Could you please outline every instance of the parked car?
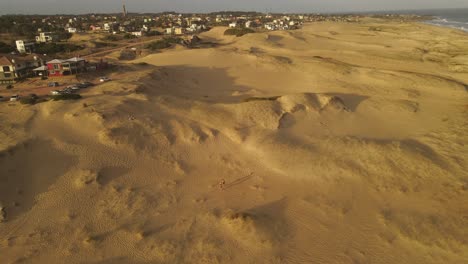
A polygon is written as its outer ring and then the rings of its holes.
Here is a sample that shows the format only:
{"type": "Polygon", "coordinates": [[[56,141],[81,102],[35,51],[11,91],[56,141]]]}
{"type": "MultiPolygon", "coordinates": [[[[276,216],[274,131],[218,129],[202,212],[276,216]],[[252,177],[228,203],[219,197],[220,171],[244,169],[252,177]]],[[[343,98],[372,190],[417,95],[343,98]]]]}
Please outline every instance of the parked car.
{"type": "Polygon", "coordinates": [[[10,101],[18,101],[20,97],[18,96],[20,95],[14,95],[10,97],[10,101]]]}
{"type": "Polygon", "coordinates": [[[59,86],[59,83],[57,82],[50,82],[49,84],[48,82],[48,87],[55,87],[59,86]]]}
{"type": "Polygon", "coordinates": [[[111,81],[111,79],[107,77],[100,77],[100,82],[104,82],[111,81]]]}
{"type": "Polygon", "coordinates": [[[70,94],[74,92],[71,88],[66,88],[62,90],[61,93],[64,94],[70,94]]]}
{"type": "Polygon", "coordinates": [[[86,88],[94,85],[93,83],[89,82],[81,82],[83,83],[79,83],[78,86],[78,87],[82,88],[86,88]]]}
{"type": "Polygon", "coordinates": [[[55,90],[51,91],[51,94],[54,95],[60,95],[61,93],[61,92],[57,90],[55,90]]]}

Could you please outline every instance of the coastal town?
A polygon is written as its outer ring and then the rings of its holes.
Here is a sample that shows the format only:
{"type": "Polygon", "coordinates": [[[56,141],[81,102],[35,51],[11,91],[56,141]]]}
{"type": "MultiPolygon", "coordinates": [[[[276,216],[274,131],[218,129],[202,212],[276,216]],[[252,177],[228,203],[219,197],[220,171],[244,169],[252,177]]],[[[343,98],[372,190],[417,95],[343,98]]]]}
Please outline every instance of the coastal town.
{"type": "Polygon", "coordinates": [[[266,0],[237,1],[219,0],[188,1],[122,0],[0,0],[0,264],[145,264],[162,263],[193,264],[303,264],[308,263],[329,264],[468,264],[468,0],[437,0],[403,1],[369,0],[288,1],[266,0]]]}
{"type": "MultiPolygon", "coordinates": [[[[240,36],[251,33],[284,30],[295,30],[301,28],[304,23],[316,23],[329,21],[343,23],[359,23],[364,15],[283,14],[266,14],[254,12],[221,12],[205,14],[180,14],[173,12],[154,14],[145,14],[129,13],[123,4],[121,14],[58,15],[52,16],[0,16],[0,23],[0,101],[15,101],[28,92],[32,97],[71,92],[70,87],[77,87],[81,79],[93,82],[103,81],[102,75],[109,73],[110,66],[121,60],[130,60],[145,54],[168,48],[174,45],[181,45],[191,48],[204,42],[197,35],[216,27],[226,27],[225,35],[233,35],[240,36]],[[116,59],[106,55],[116,51],[120,54],[116,59]]],[[[417,16],[385,15],[387,19],[413,20],[422,18],[417,16]]],[[[78,92],[77,88],[72,92],[78,92]]]]}

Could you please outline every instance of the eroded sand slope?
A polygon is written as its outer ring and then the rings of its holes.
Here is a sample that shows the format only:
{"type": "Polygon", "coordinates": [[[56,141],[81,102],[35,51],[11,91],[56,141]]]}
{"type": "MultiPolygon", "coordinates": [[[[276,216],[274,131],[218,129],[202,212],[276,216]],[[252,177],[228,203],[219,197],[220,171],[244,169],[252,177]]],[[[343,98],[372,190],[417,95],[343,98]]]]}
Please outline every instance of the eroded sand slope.
{"type": "Polygon", "coordinates": [[[461,32],[416,24],[366,23],[358,24],[314,24],[297,31],[254,34],[236,38],[222,36],[223,28],[216,28],[200,37],[220,44],[216,48],[187,50],[179,48],[150,56],[119,67],[119,72],[110,77],[116,80],[85,91],[83,100],[75,102],[51,102],[30,106],[0,103],[0,204],[3,208],[0,218],[0,263],[468,263],[468,93],[468,36],[461,32]],[[217,184],[223,178],[227,189],[220,190],[217,184]]]}

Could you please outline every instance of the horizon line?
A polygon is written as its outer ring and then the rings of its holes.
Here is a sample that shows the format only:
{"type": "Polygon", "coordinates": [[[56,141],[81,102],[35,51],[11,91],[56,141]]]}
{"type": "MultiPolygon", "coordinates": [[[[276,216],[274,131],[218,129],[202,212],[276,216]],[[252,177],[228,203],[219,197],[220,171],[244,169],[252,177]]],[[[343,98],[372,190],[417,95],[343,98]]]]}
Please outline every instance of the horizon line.
{"type": "MultiPolygon", "coordinates": [[[[245,11],[239,10],[222,10],[207,12],[180,12],[172,10],[168,11],[152,12],[130,12],[129,13],[127,9],[127,14],[162,14],[166,13],[187,14],[206,14],[223,13],[230,12],[249,13],[272,14],[302,14],[306,15],[321,14],[370,14],[386,12],[396,13],[397,12],[429,11],[442,10],[468,9],[468,7],[452,7],[448,8],[436,8],[414,9],[397,9],[379,10],[357,11],[331,11],[299,12],[286,11],[284,12],[266,12],[254,10],[245,11]]],[[[53,14],[51,13],[37,14],[11,13],[1,14],[0,16],[54,16],[62,16],[85,15],[106,15],[121,14],[121,12],[117,12],[113,11],[113,12],[76,13],[57,13],[53,14]]]]}

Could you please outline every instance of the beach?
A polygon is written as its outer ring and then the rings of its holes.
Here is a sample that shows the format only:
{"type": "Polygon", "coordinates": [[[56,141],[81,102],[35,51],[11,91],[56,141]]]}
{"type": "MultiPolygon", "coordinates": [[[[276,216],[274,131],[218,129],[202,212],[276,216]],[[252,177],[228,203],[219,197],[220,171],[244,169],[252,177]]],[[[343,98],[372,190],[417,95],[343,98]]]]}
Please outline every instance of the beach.
{"type": "Polygon", "coordinates": [[[12,102],[0,102],[0,263],[407,263],[468,263],[468,34],[458,30],[419,23],[400,23],[383,19],[367,18],[358,23],[319,22],[306,24],[299,30],[256,33],[239,37],[222,35],[226,28],[218,26],[198,36],[204,41],[216,44],[211,48],[190,49],[180,46],[119,64],[110,81],[85,91],[79,101],[50,101],[30,106],[12,102]]]}

